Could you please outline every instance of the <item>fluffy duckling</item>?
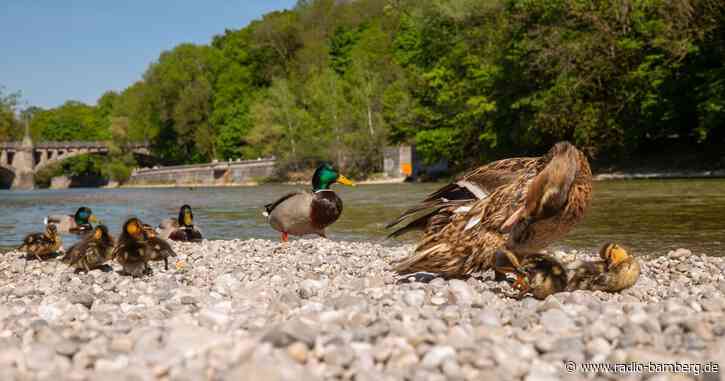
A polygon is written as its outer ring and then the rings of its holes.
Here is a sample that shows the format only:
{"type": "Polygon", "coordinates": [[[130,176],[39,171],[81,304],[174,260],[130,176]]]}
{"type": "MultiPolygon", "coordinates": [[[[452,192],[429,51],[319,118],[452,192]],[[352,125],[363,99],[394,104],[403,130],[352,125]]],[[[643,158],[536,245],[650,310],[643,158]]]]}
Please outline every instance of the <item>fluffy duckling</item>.
{"type": "Polygon", "coordinates": [[[83,235],[92,231],[94,226],[90,223],[96,223],[97,221],[96,217],[92,212],[90,208],[83,206],[78,209],[74,215],[51,215],[45,218],[45,224],[55,224],[60,233],[70,234],[83,235]]]}
{"type": "Polygon", "coordinates": [[[146,238],[141,221],[136,218],[130,218],[124,224],[116,246],[113,251],[113,256],[123,267],[123,273],[136,277],[141,276],[150,272],[146,250],[147,243],[146,238]]]}
{"type": "Polygon", "coordinates": [[[165,270],[168,270],[168,257],[172,256],[176,258],[177,254],[173,250],[167,241],[159,237],[153,227],[147,224],[142,225],[146,242],[144,249],[144,256],[150,261],[163,261],[165,270]]]}
{"type": "Polygon", "coordinates": [[[39,260],[47,259],[60,250],[62,246],[62,239],[58,233],[56,225],[51,224],[47,224],[43,233],[31,233],[25,237],[22,245],[17,250],[26,253],[26,259],[30,254],[39,260]]]}
{"type": "Polygon", "coordinates": [[[640,264],[634,257],[629,255],[627,251],[619,245],[612,243],[606,243],[600,250],[600,257],[603,260],[595,261],[583,261],[573,269],[573,274],[567,286],[567,291],[582,290],[597,290],[609,292],[618,292],[633,286],[639,278],[640,272],[640,264]]]}
{"type": "Polygon", "coordinates": [[[189,205],[184,205],[179,209],[178,219],[170,218],[162,221],[159,226],[161,238],[176,241],[199,242],[203,239],[201,231],[194,225],[194,219],[192,210],[189,205]]]}
{"type": "Polygon", "coordinates": [[[529,293],[536,299],[542,300],[554,293],[565,291],[567,286],[567,272],[564,266],[555,258],[549,255],[532,255],[525,258],[521,263],[521,271],[523,271],[523,280],[520,279],[514,286],[519,292],[519,299],[529,293]]]}
{"type": "Polygon", "coordinates": [[[264,215],[272,227],[281,233],[281,240],[287,243],[289,234],[300,236],[308,234],[316,234],[322,237],[326,237],[325,228],[336,222],[343,210],[343,202],[330,187],[334,183],[353,186],[353,182],[339,173],[329,164],[321,164],[314,173],[312,180],[312,192],[296,192],[285,195],[274,202],[266,205],[264,215]]]}
{"type": "Polygon", "coordinates": [[[88,234],[80,241],[70,248],[63,258],[63,262],[75,268],[76,272],[83,271],[88,272],[91,270],[100,268],[107,262],[113,259],[114,238],[109,234],[107,226],[101,224],[95,227],[92,234],[88,234]]]}

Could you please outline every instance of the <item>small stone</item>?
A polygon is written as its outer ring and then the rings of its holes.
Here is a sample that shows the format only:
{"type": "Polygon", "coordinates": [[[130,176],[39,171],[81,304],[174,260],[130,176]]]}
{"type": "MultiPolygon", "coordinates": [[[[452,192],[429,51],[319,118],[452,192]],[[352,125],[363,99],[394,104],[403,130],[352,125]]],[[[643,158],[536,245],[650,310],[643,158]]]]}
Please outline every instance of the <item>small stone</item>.
{"type": "Polygon", "coordinates": [[[38,309],[38,315],[43,319],[49,322],[55,321],[57,319],[62,315],[62,311],[54,305],[41,305],[38,309]]]}
{"type": "Polygon", "coordinates": [[[425,292],[422,290],[411,290],[406,292],[403,297],[406,304],[412,307],[418,307],[422,306],[425,300],[425,292]]]}
{"type": "Polygon", "coordinates": [[[322,282],[311,279],[306,279],[300,283],[299,291],[301,298],[308,299],[317,295],[319,291],[324,288],[324,283],[322,282]]]}
{"type": "Polygon", "coordinates": [[[454,348],[447,346],[433,346],[424,356],[421,365],[427,369],[435,369],[439,367],[443,362],[443,361],[451,358],[455,358],[456,353],[454,348]]]}
{"type": "Polygon", "coordinates": [[[287,347],[287,352],[292,359],[301,364],[304,364],[307,360],[308,354],[308,350],[307,345],[298,341],[291,344],[287,347]]]}
{"type": "Polygon", "coordinates": [[[464,374],[458,362],[453,359],[445,359],[442,364],[442,369],[443,373],[448,379],[455,380],[459,380],[464,379],[464,374]]]}
{"type": "Polygon", "coordinates": [[[69,302],[75,304],[80,304],[84,306],[89,309],[91,308],[94,302],[94,298],[92,294],[88,293],[78,293],[80,294],[76,294],[69,297],[69,302]]]}
{"type": "Polygon", "coordinates": [[[134,342],[132,338],[124,335],[124,336],[115,337],[111,341],[109,348],[113,351],[123,353],[129,353],[133,351],[134,346],[134,342]]]}
{"type": "Polygon", "coordinates": [[[680,259],[693,256],[691,251],[687,249],[679,248],[679,249],[672,251],[668,253],[668,257],[674,259],[680,259]]]}
{"type": "Polygon", "coordinates": [[[228,273],[218,276],[214,281],[214,291],[222,295],[233,295],[241,286],[241,282],[233,275],[228,273]]]}
{"type": "Polygon", "coordinates": [[[355,355],[352,349],[349,346],[346,345],[342,346],[337,346],[326,349],[325,353],[323,357],[326,364],[342,367],[348,366],[353,360],[355,355]]]}
{"type": "Polygon", "coordinates": [[[56,344],[55,348],[57,353],[64,356],[71,357],[79,350],[79,344],[73,341],[65,339],[56,344]]]}
{"type": "Polygon", "coordinates": [[[180,303],[184,305],[193,305],[198,304],[198,300],[192,296],[186,295],[185,295],[180,298],[180,303]]]}
{"type": "Polygon", "coordinates": [[[501,322],[498,315],[495,311],[485,310],[479,314],[477,320],[481,325],[497,327],[501,325],[501,322]]]}
{"type": "Polygon", "coordinates": [[[608,341],[602,338],[595,338],[587,343],[586,347],[587,351],[591,356],[600,361],[602,361],[608,357],[611,352],[612,348],[608,341]]]}
{"type": "Polygon", "coordinates": [[[209,325],[216,326],[224,326],[230,321],[230,317],[226,314],[222,312],[218,311],[214,309],[207,309],[202,310],[199,314],[200,321],[201,321],[209,325]]]}
{"type": "Polygon", "coordinates": [[[458,279],[454,279],[449,281],[449,291],[452,297],[453,303],[460,305],[466,306],[470,306],[473,301],[473,293],[471,289],[466,282],[458,279]]]}
{"type": "Polygon", "coordinates": [[[559,333],[571,330],[575,328],[575,326],[573,322],[566,313],[561,310],[557,309],[550,309],[542,313],[540,321],[543,326],[550,332],[555,333],[559,333]]]}

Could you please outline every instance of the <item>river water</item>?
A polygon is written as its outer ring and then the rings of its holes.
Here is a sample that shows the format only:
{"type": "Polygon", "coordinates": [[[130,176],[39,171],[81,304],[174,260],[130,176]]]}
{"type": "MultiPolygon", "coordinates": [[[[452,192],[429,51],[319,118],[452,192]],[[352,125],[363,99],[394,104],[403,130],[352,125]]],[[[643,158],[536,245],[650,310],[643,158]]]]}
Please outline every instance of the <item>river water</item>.
{"type": "MultiPolygon", "coordinates": [[[[262,205],[303,186],[281,185],[263,185],[256,187],[214,188],[87,189],[16,191],[0,191],[0,250],[17,246],[26,234],[42,230],[42,219],[49,214],[72,214],[78,206],[86,205],[117,235],[124,220],[130,216],[136,216],[155,226],[163,218],[176,215],[180,206],[185,202],[193,206],[196,222],[209,239],[261,238],[278,239],[278,234],[267,225],[261,214],[262,205]]],[[[685,247],[696,253],[725,255],[725,179],[701,180],[657,180],[605,181],[595,183],[593,204],[585,220],[553,248],[571,248],[594,250],[604,242],[611,241],[623,244],[636,254],[661,255],[674,248],[685,247]]],[[[344,212],[339,221],[328,229],[328,237],[337,240],[364,240],[381,241],[385,239],[384,224],[443,184],[387,184],[383,185],[361,185],[354,188],[335,186],[344,202],[344,212]]],[[[66,236],[64,242],[66,247],[74,241],[74,237],[66,236]]],[[[407,243],[416,238],[412,235],[407,243]]]]}

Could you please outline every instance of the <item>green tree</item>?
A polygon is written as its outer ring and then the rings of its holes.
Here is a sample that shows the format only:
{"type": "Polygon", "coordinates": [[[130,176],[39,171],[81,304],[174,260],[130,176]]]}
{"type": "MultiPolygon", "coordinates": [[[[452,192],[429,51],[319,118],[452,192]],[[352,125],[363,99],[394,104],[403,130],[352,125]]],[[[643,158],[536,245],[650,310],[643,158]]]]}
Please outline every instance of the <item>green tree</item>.
{"type": "Polygon", "coordinates": [[[16,118],[17,107],[20,99],[20,93],[12,93],[6,94],[4,87],[0,86],[0,142],[2,141],[15,140],[22,136],[22,132],[20,132],[19,123],[16,118]]]}

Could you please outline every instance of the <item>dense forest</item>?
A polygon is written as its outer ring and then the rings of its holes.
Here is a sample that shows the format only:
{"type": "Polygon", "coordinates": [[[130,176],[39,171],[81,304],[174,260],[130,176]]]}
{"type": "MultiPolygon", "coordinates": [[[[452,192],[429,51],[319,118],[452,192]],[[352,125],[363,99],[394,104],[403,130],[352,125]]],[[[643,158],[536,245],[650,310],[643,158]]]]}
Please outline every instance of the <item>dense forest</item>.
{"type": "MultiPolygon", "coordinates": [[[[94,106],[71,101],[55,109],[29,108],[22,116],[32,116],[31,130],[35,140],[112,139],[118,147],[108,163],[83,158],[64,165],[67,172],[101,171],[113,178],[124,179],[135,159],[122,148],[125,141],[148,141],[163,164],[177,164],[275,155],[285,169],[302,169],[322,160],[332,160],[346,172],[360,176],[381,170],[381,148],[389,144],[414,143],[425,160],[447,159],[456,169],[511,154],[539,153],[554,142],[566,138],[585,150],[595,161],[625,158],[665,148],[671,157],[681,146],[720,157],[725,144],[725,3],[720,0],[306,0],[300,0],[293,9],[271,13],[240,29],[229,29],[206,45],[182,44],[162,53],[137,82],[120,92],[107,91],[94,106]]],[[[18,94],[0,92],[0,140],[18,138],[18,94]]]]}

